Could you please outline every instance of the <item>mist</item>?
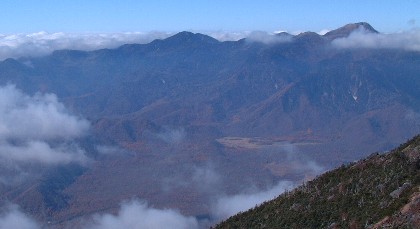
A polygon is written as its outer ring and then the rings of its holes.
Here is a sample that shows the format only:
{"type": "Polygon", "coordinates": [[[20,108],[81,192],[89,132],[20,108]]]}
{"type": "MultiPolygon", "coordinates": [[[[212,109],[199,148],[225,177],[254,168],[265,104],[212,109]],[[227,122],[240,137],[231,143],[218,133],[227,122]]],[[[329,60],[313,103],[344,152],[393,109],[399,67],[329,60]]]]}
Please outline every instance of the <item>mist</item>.
{"type": "MultiPolygon", "coordinates": [[[[58,32],[58,33],[39,32],[27,34],[22,33],[16,34],[0,34],[0,60],[10,58],[46,56],[56,50],[68,49],[88,51],[106,48],[116,48],[125,44],[145,44],[157,39],[164,39],[174,34],[166,32],[137,32],[115,33],[93,33],[75,34],[58,32]]],[[[376,34],[368,33],[364,30],[360,29],[352,33],[349,37],[336,39],[331,43],[338,48],[390,48],[416,51],[420,51],[420,31],[417,27],[412,30],[389,34],[376,34]]],[[[248,31],[234,32],[212,31],[204,33],[220,41],[236,41],[245,38],[250,42],[258,42],[266,44],[272,44],[288,42],[292,42],[292,36],[282,35],[261,31],[248,31]]],[[[317,33],[324,35],[328,30],[323,30],[317,33]]]]}
{"type": "Polygon", "coordinates": [[[184,216],[177,211],[170,209],[158,209],[148,206],[147,203],[137,200],[123,203],[119,211],[116,215],[109,214],[97,215],[93,217],[92,222],[88,223],[83,229],[118,229],[123,228],[127,229],[150,228],[161,228],[184,229],[194,229],[198,228],[198,221],[193,217],[184,216]]]}
{"type": "Polygon", "coordinates": [[[156,137],[165,142],[169,144],[178,144],[182,142],[186,137],[186,132],[184,128],[175,128],[165,127],[164,130],[156,134],[156,137]]]}
{"type": "Polygon", "coordinates": [[[9,139],[26,140],[45,140],[70,139],[82,136],[86,133],[89,128],[89,122],[85,120],[70,114],[54,94],[42,94],[38,93],[32,96],[27,95],[18,89],[13,85],[7,85],[0,88],[0,139],[5,140],[9,139]]]}
{"type": "MultiPolygon", "coordinates": [[[[55,33],[42,32],[26,34],[25,33],[13,34],[0,34],[0,60],[4,60],[8,58],[33,57],[38,57],[48,55],[57,50],[61,50],[65,49],[89,51],[108,48],[109,49],[116,48],[125,44],[146,44],[158,39],[164,39],[175,34],[168,32],[137,32],[115,33],[86,33],[76,34],[59,32],[55,33]]],[[[235,41],[246,38],[250,41],[269,44],[281,42],[287,42],[291,40],[288,37],[278,36],[272,33],[262,32],[253,32],[246,31],[242,32],[208,32],[204,33],[220,41],[235,41]]]]}
{"type": "MultiPolygon", "coordinates": [[[[97,214],[83,220],[78,224],[77,228],[88,229],[118,229],[122,228],[129,229],[136,229],[143,228],[147,229],[162,228],[185,229],[195,229],[199,228],[198,221],[193,217],[185,216],[175,210],[169,209],[157,209],[149,206],[146,202],[138,200],[131,200],[133,201],[123,202],[117,214],[97,214]]],[[[8,204],[0,214],[0,229],[10,229],[14,228],[23,229],[39,229],[44,228],[43,226],[31,217],[21,211],[17,205],[8,204]]]]}
{"type": "Polygon", "coordinates": [[[397,33],[388,34],[384,34],[368,33],[365,29],[361,28],[351,33],[347,38],[339,38],[332,41],[332,45],[337,48],[360,48],[383,49],[401,49],[411,51],[420,51],[420,29],[414,29],[397,33]]]}
{"type": "Polygon", "coordinates": [[[247,192],[235,195],[219,197],[212,207],[212,214],[215,218],[220,220],[225,219],[238,213],[242,212],[259,205],[266,201],[270,200],[275,198],[287,190],[291,190],[294,186],[293,182],[285,181],[281,181],[276,185],[266,190],[262,190],[254,192],[247,192]]]}
{"type": "Polygon", "coordinates": [[[41,229],[40,225],[33,219],[22,212],[19,209],[17,205],[8,205],[7,207],[6,205],[4,212],[0,213],[0,229],[41,229]]]}
{"type": "Polygon", "coordinates": [[[86,51],[107,48],[115,48],[124,44],[138,43],[141,44],[148,43],[156,39],[162,39],[171,35],[171,33],[159,32],[153,32],[143,33],[139,32],[119,33],[95,33],[77,34],[59,33],[37,32],[39,33],[23,34],[24,33],[18,34],[0,35],[0,60],[3,60],[7,58],[32,57],[42,56],[50,54],[55,50],[67,49],[82,50],[86,51]]]}
{"type": "Polygon", "coordinates": [[[302,153],[296,145],[289,142],[283,142],[278,145],[274,144],[274,148],[275,148],[280,151],[285,152],[286,152],[286,157],[284,160],[293,170],[295,173],[306,174],[306,176],[313,177],[320,174],[325,171],[325,168],[317,163],[317,162],[309,158],[303,153],[302,153]]]}
{"type": "Polygon", "coordinates": [[[257,42],[270,45],[272,44],[283,43],[292,42],[293,38],[293,36],[288,34],[274,34],[261,31],[253,31],[255,32],[251,32],[246,38],[247,41],[250,42],[257,42]]]}

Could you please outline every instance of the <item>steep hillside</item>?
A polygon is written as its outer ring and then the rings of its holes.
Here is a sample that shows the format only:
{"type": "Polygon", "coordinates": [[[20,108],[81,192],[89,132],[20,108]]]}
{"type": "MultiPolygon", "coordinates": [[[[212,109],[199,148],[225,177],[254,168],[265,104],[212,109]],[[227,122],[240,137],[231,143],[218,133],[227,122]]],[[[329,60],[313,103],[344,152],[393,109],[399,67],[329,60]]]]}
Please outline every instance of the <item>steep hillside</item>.
{"type": "Polygon", "coordinates": [[[338,168],[322,175],[312,181],[306,183],[294,190],[284,193],[277,198],[253,209],[232,217],[216,226],[216,228],[367,228],[420,228],[420,135],[388,153],[383,155],[374,154],[365,159],[338,168]]]}

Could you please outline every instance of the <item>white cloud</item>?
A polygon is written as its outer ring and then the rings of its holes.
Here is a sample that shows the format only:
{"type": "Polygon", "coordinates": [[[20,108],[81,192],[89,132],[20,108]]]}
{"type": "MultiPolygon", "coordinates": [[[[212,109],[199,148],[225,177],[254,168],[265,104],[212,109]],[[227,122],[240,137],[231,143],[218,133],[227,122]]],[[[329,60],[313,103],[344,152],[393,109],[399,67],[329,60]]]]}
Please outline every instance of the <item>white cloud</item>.
{"type": "Polygon", "coordinates": [[[237,41],[244,38],[248,37],[251,32],[250,31],[236,32],[227,32],[220,31],[216,32],[211,32],[205,33],[212,37],[220,41],[237,41]]]}
{"type": "Polygon", "coordinates": [[[0,88],[0,157],[3,163],[9,162],[16,163],[28,162],[32,163],[51,164],[56,164],[74,162],[84,163],[87,159],[83,151],[77,145],[70,143],[76,138],[84,136],[87,132],[90,125],[88,121],[70,114],[58,100],[56,96],[52,94],[36,94],[32,97],[25,94],[12,85],[8,85],[0,88]]]}
{"type": "Polygon", "coordinates": [[[87,50],[94,50],[104,48],[115,48],[124,44],[137,43],[147,43],[152,41],[152,40],[165,38],[171,35],[170,33],[158,32],[140,33],[142,32],[118,33],[97,33],[77,34],[57,33],[37,32],[39,33],[25,34],[20,34],[0,35],[0,60],[8,58],[15,58],[29,56],[41,56],[49,54],[56,50],[64,49],[87,50]]]}
{"type": "Polygon", "coordinates": [[[11,205],[7,207],[7,211],[1,214],[0,215],[0,229],[38,229],[42,228],[37,224],[37,222],[31,218],[20,211],[16,205],[11,205]]]}
{"type": "MultiPolygon", "coordinates": [[[[150,207],[144,202],[134,200],[132,201],[123,203],[119,211],[116,215],[110,214],[95,215],[91,218],[86,220],[82,220],[77,228],[90,229],[118,229],[122,228],[127,229],[158,229],[162,228],[181,229],[195,229],[199,228],[199,223],[195,217],[185,216],[175,210],[169,209],[158,209],[150,207]]],[[[0,229],[39,229],[43,228],[39,223],[24,213],[20,211],[18,206],[11,204],[12,205],[5,206],[3,211],[0,214],[0,229]]]]}
{"type": "MultiPolygon", "coordinates": [[[[0,34],[0,60],[11,58],[44,56],[52,53],[52,51],[66,49],[90,51],[105,48],[116,48],[125,44],[145,44],[157,39],[163,39],[173,35],[173,33],[161,32],[145,32],[109,33],[96,33],[74,34],[60,32],[56,33],[40,32],[28,34],[23,33],[15,34],[0,34]]],[[[265,43],[280,42],[287,42],[289,38],[281,37],[276,37],[273,33],[244,31],[240,32],[231,32],[216,31],[203,33],[211,36],[220,41],[236,41],[247,37],[252,41],[257,41],[265,43]]]]}
{"type": "Polygon", "coordinates": [[[179,188],[184,189],[193,189],[195,193],[196,191],[211,199],[216,195],[217,195],[221,192],[220,190],[223,180],[220,175],[214,167],[212,163],[207,164],[202,166],[193,166],[190,168],[186,169],[188,172],[182,174],[178,174],[174,173],[172,177],[165,177],[162,181],[161,185],[162,189],[165,193],[169,193],[173,191],[179,190],[179,188]]]}
{"type": "Polygon", "coordinates": [[[332,30],[327,29],[323,29],[321,30],[318,32],[316,32],[320,35],[324,35],[332,30]]]}
{"type": "Polygon", "coordinates": [[[294,186],[293,182],[282,181],[275,186],[267,190],[254,192],[244,193],[231,196],[225,196],[218,198],[213,207],[212,208],[212,215],[218,219],[225,219],[242,211],[245,211],[258,205],[264,202],[275,198],[287,190],[291,190],[294,186]]]}
{"type": "Polygon", "coordinates": [[[339,38],[332,41],[332,45],[338,48],[359,48],[388,49],[401,49],[413,51],[420,51],[420,29],[413,29],[409,31],[399,32],[401,33],[384,34],[370,33],[361,28],[351,33],[347,38],[339,38]]]}
{"type": "MultiPolygon", "coordinates": [[[[130,44],[134,43],[143,44],[148,43],[156,39],[163,39],[173,35],[173,33],[159,32],[150,32],[146,33],[140,32],[114,33],[95,33],[73,34],[59,32],[55,33],[39,32],[28,34],[21,33],[17,34],[0,34],[0,60],[30,56],[35,57],[49,54],[56,50],[66,49],[83,50],[87,51],[105,48],[115,48],[124,44],[130,44]]],[[[356,31],[347,38],[339,38],[332,43],[337,47],[346,48],[360,47],[377,48],[401,48],[409,50],[420,50],[419,28],[399,33],[389,34],[368,34],[362,31],[356,31]]],[[[236,41],[246,37],[248,41],[270,44],[285,42],[290,42],[292,37],[284,36],[279,36],[274,33],[258,31],[250,32],[252,31],[229,32],[219,31],[211,32],[204,33],[221,41],[236,41]]],[[[320,30],[319,34],[325,34],[329,30],[320,30]]],[[[411,25],[415,24],[415,20],[409,20],[411,25]]],[[[294,35],[300,33],[300,31],[290,32],[294,35]]]]}
{"type": "Polygon", "coordinates": [[[48,143],[40,141],[31,141],[23,143],[22,145],[16,145],[4,143],[2,145],[0,142],[0,158],[5,158],[12,161],[17,162],[34,162],[44,164],[60,164],[65,163],[76,162],[83,163],[87,161],[87,157],[85,156],[84,151],[76,146],[63,145],[55,148],[51,147],[48,143]]]}
{"type": "MultiPolygon", "coordinates": [[[[214,195],[214,199],[211,209],[211,214],[215,219],[220,220],[225,219],[240,212],[242,212],[261,204],[264,202],[275,198],[281,194],[286,190],[291,190],[295,187],[295,183],[288,181],[281,181],[274,186],[265,190],[245,190],[240,193],[233,195],[219,194],[214,195]]],[[[309,159],[299,152],[298,147],[294,144],[287,142],[279,142],[263,148],[263,151],[267,153],[275,153],[282,152],[286,153],[281,164],[277,164],[280,166],[286,166],[291,173],[296,174],[304,174],[307,176],[303,179],[309,179],[326,170],[316,162],[309,159]]]]}
{"type": "Polygon", "coordinates": [[[300,151],[296,145],[288,142],[281,142],[279,148],[280,150],[287,153],[287,157],[284,159],[291,167],[295,173],[301,173],[305,174],[310,177],[313,177],[325,171],[325,168],[324,168],[315,161],[312,160],[308,158],[303,154],[300,153],[300,151]]]}
{"type": "Polygon", "coordinates": [[[194,185],[197,189],[199,191],[208,195],[213,195],[219,192],[218,187],[220,187],[222,182],[222,178],[219,173],[217,173],[212,164],[208,164],[208,165],[201,167],[195,167],[192,174],[192,178],[191,181],[193,182],[187,185],[194,185]]]}
{"type": "Polygon", "coordinates": [[[98,215],[93,218],[93,223],[85,227],[87,229],[118,229],[122,228],[129,229],[158,229],[162,228],[183,229],[193,229],[198,228],[198,221],[193,217],[187,217],[174,210],[168,209],[157,209],[148,207],[146,203],[137,201],[131,201],[122,205],[117,215],[108,214],[98,215]]]}
{"type": "Polygon", "coordinates": [[[79,118],[68,113],[62,103],[58,102],[57,97],[53,94],[40,94],[38,93],[33,96],[29,96],[25,94],[12,85],[8,85],[0,88],[0,140],[14,139],[23,140],[31,139],[32,140],[43,140],[70,139],[81,136],[86,133],[89,127],[88,121],[79,118]]]}
{"type": "Polygon", "coordinates": [[[291,35],[281,34],[274,34],[261,31],[255,31],[253,32],[252,32],[246,37],[247,41],[254,42],[258,42],[266,44],[271,44],[282,43],[291,42],[293,37],[291,35]]]}

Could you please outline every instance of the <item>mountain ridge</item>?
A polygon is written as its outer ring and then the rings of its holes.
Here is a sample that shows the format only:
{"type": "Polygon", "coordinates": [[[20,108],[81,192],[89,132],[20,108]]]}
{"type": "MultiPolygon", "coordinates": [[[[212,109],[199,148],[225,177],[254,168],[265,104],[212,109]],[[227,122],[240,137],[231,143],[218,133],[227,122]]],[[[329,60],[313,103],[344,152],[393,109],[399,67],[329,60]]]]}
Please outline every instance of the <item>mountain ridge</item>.
{"type": "MultiPolygon", "coordinates": [[[[170,43],[188,42],[186,43],[194,42],[192,43],[202,42],[210,44],[223,43],[231,43],[240,42],[247,39],[246,37],[242,39],[231,41],[221,41],[211,36],[204,33],[197,33],[186,31],[182,31],[174,34],[166,38],[153,40],[147,43],[138,44],[134,43],[130,44],[124,44],[118,47],[112,49],[108,48],[101,49],[89,51],[83,51],[75,49],[71,49],[57,50],[53,51],[53,53],[58,51],[64,53],[67,51],[95,52],[102,50],[109,50],[120,49],[120,48],[133,46],[140,47],[145,46],[151,44],[170,43]]],[[[350,23],[345,25],[341,27],[330,31],[322,35],[311,31],[307,31],[294,35],[287,32],[282,32],[274,34],[277,36],[290,36],[294,38],[311,37],[323,37],[329,40],[333,40],[337,38],[343,38],[349,36],[353,32],[362,29],[369,33],[380,33],[369,24],[370,23],[364,22],[358,22],[356,23],[350,23]]],[[[26,57],[21,57],[20,59],[26,59],[26,57]]]]}

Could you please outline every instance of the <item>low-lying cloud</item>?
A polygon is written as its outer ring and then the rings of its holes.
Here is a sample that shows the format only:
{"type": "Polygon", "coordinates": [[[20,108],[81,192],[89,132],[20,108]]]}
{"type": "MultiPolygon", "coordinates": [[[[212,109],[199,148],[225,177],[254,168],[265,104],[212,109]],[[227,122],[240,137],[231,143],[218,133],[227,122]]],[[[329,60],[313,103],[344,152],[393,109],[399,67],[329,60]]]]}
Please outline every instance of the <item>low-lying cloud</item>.
{"type": "Polygon", "coordinates": [[[87,132],[89,128],[89,122],[81,118],[71,115],[65,108],[63,104],[59,102],[56,96],[52,94],[37,94],[30,96],[25,94],[12,85],[8,85],[0,88],[0,158],[15,162],[36,162],[46,164],[56,164],[74,162],[82,162],[87,159],[82,150],[71,142],[72,139],[84,136],[87,132]],[[54,144],[49,143],[54,141],[54,144]]]}
{"type": "Polygon", "coordinates": [[[19,210],[18,206],[14,205],[10,205],[6,207],[4,212],[0,214],[0,229],[10,229],[14,228],[19,229],[41,229],[40,225],[34,220],[19,210]]]}
{"type": "Polygon", "coordinates": [[[278,34],[274,34],[261,31],[254,31],[256,32],[251,32],[246,38],[247,41],[252,42],[258,42],[266,44],[273,44],[291,42],[293,37],[293,36],[288,34],[282,33],[278,34]]]}
{"type": "Polygon", "coordinates": [[[164,130],[157,134],[156,133],[157,138],[158,138],[169,144],[178,144],[182,142],[185,138],[186,136],[186,132],[184,128],[173,128],[165,127],[164,130]]]}
{"type": "Polygon", "coordinates": [[[42,94],[38,93],[33,96],[26,95],[21,91],[17,89],[14,85],[7,85],[0,88],[0,140],[16,140],[20,141],[39,140],[52,140],[63,139],[67,140],[84,135],[87,131],[89,127],[89,122],[85,120],[69,114],[62,103],[60,103],[54,94],[42,94]]]}
{"type": "Polygon", "coordinates": [[[0,60],[8,58],[14,58],[30,56],[34,57],[46,55],[51,53],[55,50],[67,49],[84,50],[93,50],[105,48],[115,48],[124,44],[139,43],[148,43],[156,39],[162,39],[172,35],[169,33],[159,32],[139,33],[141,32],[119,33],[109,33],[103,34],[97,33],[77,34],[57,33],[37,32],[39,33],[0,35],[0,60]]]}
{"type": "MultiPolygon", "coordinates": [[[[110,214],[95,215],[89,219],[81,221],[79,226],[76,228],[91,229],[118,229],[123,228],[128,229],[151,228],[195,229],[199,228],[199,224],[195,217],[185,216],[175,210],[169,209],[157,209],[148,206],[146,202],[135,200],[132,201],[123,203],[120,209],[116,215],[110,214]]],[[[0,213],[0,229],[8,229],[12,228],[27,229],[40,229],[44,227],[38,222],[31,217],[21,211],[17,205],[12,204],[4,207],[4,211],[0,213]]]]}
{"type": "Polygon", "coordinates": [[[95,216],[89,226],[86,226],[85,229],[115,229],[124,228],[128,229],[149,228],[162,228],[185,229],[193,229],[198,228],[198,221],[193,217],[184,216],[177,211],[170,209],[158,209],[149,207],[145,202],[134,200],[134,201],[123,203],[117,215],[107,214],[95,216]]]}
{"type": "Polygon", "coordinates": [[[221,185],[222,179],[219,173],[217,173],[212,164],[208,164],[208,165],[201,167],[195,167],[192,174],[192,178],[191,180],[193,184],[197,187],[199,191],[211,194],[213,191],[213,193],[218,191],[214,188],[217,187],[221,185]]]}
{"type": "Polygon", "coordinates": [[[365,29],[361,28],[351,33],[347,38],[339,38],[332,41],[332,45],[337,48],[361,48],[384,49],[400,49],[412,51],[420,51],[420,29],[414,29],[407,31],[396,33],[389,34],[371,33],[367,32],[365,29]]]}
{"type": "Polygon", "coordinates": [[[51,147],[48,143],[40,141],[31,141],[18,145],[10,144],[6,143],[0,144],[0,158],[5,158],[14,162],[27,162],[47,164],[61,164],[73,162],[78,162],[83,163],[88,159],[85,155],[83,150],[76,146],[71,146],[67,144],[64,144],[57,147],[51,147]]]}
{"type": "Polygon", "coordinates": [[[219,197],[212,208],[212,215],[217,219],[225,219],[240,212],[245,211],[258,205],[264,202],[275,198],[287,190],[291,190],[294,186],[293,182],[286,181],[282,181],[273,187],[267,190],[260,191],[254,192],[250,192],[229,196],[219,197]]]}
{"type": "MultiPolygon", "coordinates": [[[[80,221],[76,228],[89,229],[118,229],[122,228],[127,229],[156,229],[161,228],[184,229],[195,229],[199,228],[199,223],[195,217],[185,216],[175,210],[169,209],[157,209],[148,206],[146,202],[135,200],[128,202],[124,202],[116,215],[110,214],[95,215],[90,218],[80,221]]],[[[13,204],[5,206],[2,212],[0,212],[0,229],[9,229],[13,228],[26,229],[39,229],[44,228],[41,224],[20,210],[18,206],[13,204]]]]}
{"type": "MultiPolygon", "coordinates": [[[[158,32],[97,33],[72,34],[59,32],[55,33],[39,32],[28,34],[0,34],[0,60],[11,58],[44,56],[49,54],[56,50],[68,49],[90,51],[105,48],[115,48],[125,44],[145,44],[157,39],[165,39],[175,33],[158,32]]],[[[420,30],[416,28],[411,30],[398,33],[388,34],[372,34],[362,30],[356,31],[346,38],[340,38],[333,41],[333,45],[339,48],[399,48],[416,51],[420,51],[420,30]]],[[[292,36],[282,35],[274,33],[259,31],[252,31],[230,32],[216,31],[204,33],[221,41],[236,41],[245,38],[251,42],[260,42],[266,44],[272,44],[292,41],[292,36]]],[[[329,30],[323,30],[318,33],[324,35],[329,30]]],[[[409,22],[414,25],[416,21],[413,20],[409,22]]],[[[295,31],[293,34],[299,33],[295,31]]]]}
{"type": "Polygon", "coordinates": [[[233,32],[219,31],[215,31],[217,32],[213,32],[205,33],[208,35],[222,42],[225,41],[237,41],[244,38],[248,37],[252,32],[251,31],[233,32]]]}
{"type": "Polygon", "coordinates": [[[317,163],[316,161],[310,159],[304,154],[300,153],[300,151],[298,147],[294,144],[287,142],[283,142],[278,146],[274,147],[283,152],[286,152],[286,156],[285,160],[289,166],[290,165],[292,169],[293,167],[293,172],[297,174],[304,174],[309,177],[315,177],[315,176],[320,174],[325,171],[325,168],[317,163]]]}
{"type": "MultiPolygon", "coordinates": [[[[138,32],[116,33],[95,33],[73,34],[59,32],[57,33],[40,32],[28,34],[21,33],[17,34],[0,34],[0,61],[8,58],[35,57],[44,56],[52,53],[53,51],[65,49],[89,51],[106,48],[116,48],[125,44],[145,44],[157,39],[164,39],[175,34],[166,32],[138,32]]],[[[236,41],[243,38],[247,38],[251,41],[256,41],[266,43],[288,42],[290,38],[275,35],[270,33],[262,32],[252,32],[247,31],[243,32],[211,32],[205,33],[221,41],[236,41]]]]}

